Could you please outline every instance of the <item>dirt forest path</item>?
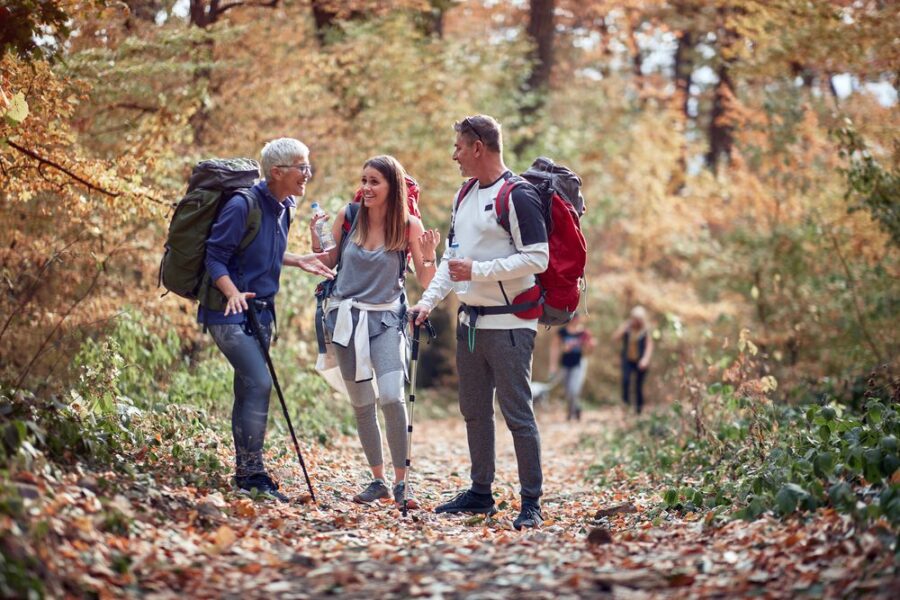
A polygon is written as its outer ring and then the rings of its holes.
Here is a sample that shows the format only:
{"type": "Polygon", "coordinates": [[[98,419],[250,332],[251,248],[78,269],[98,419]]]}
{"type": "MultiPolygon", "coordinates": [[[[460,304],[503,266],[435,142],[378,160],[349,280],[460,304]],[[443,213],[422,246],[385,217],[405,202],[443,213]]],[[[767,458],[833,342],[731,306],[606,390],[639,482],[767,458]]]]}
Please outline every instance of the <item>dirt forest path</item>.
{"type": "MultiPolygon", "coordinates": [[[[784,522],[763,518],[752,523],[734,522],[713,529],[695,514],[652,520],[644,514],[660,501],[647,482],[621,479],[621,484],[595,490],[584,477],[595,456],[578,441],[619,425],[625,417],[619,409],[589,410],[581,423],[566,423],[561,412],[540,413],[545,475],[544,528],[520,533],[511,528],[518,506],[515,460],[509,433],[498,415],[497,500],[501,510],[494,518],[434,515],[429,509],[467,485],[468,461],[463,421],[459,416],[415,423],[413,483],[423,507],[404,519],[391,503],[362,507],[349,501],[363,477],[362,454],[354,437],[342,438],[329,448],[309,447],[307,455],[320,506],[253,501],[228,491],[202,494],[191,488],[160,486],[149,490],[136,488],[115,497],[121,511],[134,519],[128,536],[117,536],[98,530],[89,517],[99,509],[89,491],[70,481],[55,491],[50,527],[65,533],[59,546],[50,550],[51,569],[72,587],[94,591],[98,597],[199,598],[304,598],[336,595],[347,598],[568,598],[725,597],[765,595],[771,597],[884,596],[899,580],[884,579],[892,560],[871,534],[857,534],[850,523],[831,513],[812,519],[784,522]],[[598,510],[617,506],[623,511],[597,520],[598,510]],[[124,569],[109,568],[125,561],[124,569]]],[[[305,490],[299,468],[287,461],[275,474],[288,483],[286,492],[299,497],[305,490]]]]}

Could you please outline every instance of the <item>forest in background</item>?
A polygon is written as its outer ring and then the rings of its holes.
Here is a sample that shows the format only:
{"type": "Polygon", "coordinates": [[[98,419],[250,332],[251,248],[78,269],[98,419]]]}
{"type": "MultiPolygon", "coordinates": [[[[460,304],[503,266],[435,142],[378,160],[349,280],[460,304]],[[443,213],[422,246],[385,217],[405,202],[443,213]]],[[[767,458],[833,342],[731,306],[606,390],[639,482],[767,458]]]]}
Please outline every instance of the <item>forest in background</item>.
{"type": "MultiPolygon", "coordinates": [[[[393,153],[422,186],[421,209],[427,224],[446,230],[452,196],[461,183],[451,157],[454,120],[484,111],[504,123],[507,164],[520,172],[538,155],[550,156],[581,174],[588,209],[582,223],[589,249],[584,308],[600,345],[591,358],[587,394],[597,404],[617,402],[618,349],[606,340],[634,303],[650,310],[658,347],[649,380],[652,415],[636,424],[635,441],[672,426],[672,461],[688,465],[688,442],[701,440],[723,457],[732,443],[749,445],[762,458],[791,428],[786,410],[841,449],[804,448],[797,428],[796,468],[727,498],[736,508],[777,506],[785,512],[851,497],[829,488],[835,479],[890,492],[871,516],[900,515],[896,460],[900,294],[900,114],[897,95],[900,66],[900,4],[873,0],[631,0],[429,1],[9,0],[0,9],[0,281],[0,384],[4,477],[45,464],[126,464],[134,450],[163,431],[168,456],[187,450],[200,480],[217,458],[190,444],[199,431],[225,427],[230,374],[194,321],[194,305],[161,293],[156,276],[172,204],[182,196],[192,164],[210,156],[256,156],[266,140],[291,135],[310,145],[315,172],[306,196],[334,212],[352,196],[363,160],[374,154],[393,153]],[[861,423],[877,424],[878,436],[849,444],[843,435],[861,423]],[[804,477],[801,492],[784,485],[804,477]]],[[[273,351],[307,438],[323,442],[350,423],[313,372],[312,277],[289,272],[281,279],[279,341],[273,351]]],[[[452,397],[452,301],[436,318],[442,335],[421,360],[428,397],[452,397]]],[[[699,488],[666,492],[667,507],[695,502],[699,488]]],[[[298,222],[291,235],[291,250],[308,250],[307,230],[298,222]]],[[[660,464],[623,441],[623,447],[643,470],[660,464]]],[[[534,376],[546,377],[547,345],[539,343],[534,376]]]]}

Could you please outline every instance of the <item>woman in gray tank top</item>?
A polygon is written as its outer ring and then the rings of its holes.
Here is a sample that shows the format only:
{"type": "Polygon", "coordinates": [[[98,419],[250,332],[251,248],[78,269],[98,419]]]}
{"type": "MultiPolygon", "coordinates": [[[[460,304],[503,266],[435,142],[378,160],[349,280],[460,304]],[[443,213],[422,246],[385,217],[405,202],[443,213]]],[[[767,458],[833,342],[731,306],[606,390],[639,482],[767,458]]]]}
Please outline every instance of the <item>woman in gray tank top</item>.
{"type": "MultiPolygon", "coordinates": [[[[412,259],[417,279],[426,288],[435,274],[435,251],[441,235],[435,230],[425,230],[421,220],[409,214],[405,170],[392,156],[376,156],[364,163],[361,181],[362,200],[344,240],[345,209],[339,213],[332,227],[337,245],[323,261],[331,267],[340,266],[333,294],[327,301],[325,325],[331,335],[340,368],[355,413],[358,435],[374,479],[353,499],[361,503],[390,498],[392,494],[386,483],[381,434],[375,406],[382,408],[394,474],[393,498],[399,503],[405,496],[409,507],[416,507],[410,491],[403,489],[407,448],[407,417],[404,388],[405,374],[405,298],[403,285],[408,252],[412,259]]],[[[314,251],[320,244],[315,229],[316,216],[311,224],[314,251]]]]}

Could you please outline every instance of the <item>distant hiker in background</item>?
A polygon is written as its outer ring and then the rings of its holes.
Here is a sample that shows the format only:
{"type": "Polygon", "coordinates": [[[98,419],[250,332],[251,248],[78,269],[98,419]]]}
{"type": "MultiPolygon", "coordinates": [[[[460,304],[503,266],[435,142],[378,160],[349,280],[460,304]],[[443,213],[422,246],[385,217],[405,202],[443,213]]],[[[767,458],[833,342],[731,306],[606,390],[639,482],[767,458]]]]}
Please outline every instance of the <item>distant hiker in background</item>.
{"type": "Polygon", "coordinates": [[[205,324],[217,345],[234,369],[232,423],[236,460],[236,484],[243,492],[254,490],[287,501],[265,469],[262,452],[266,429],[272,380],[258,341],[248,327],[247,315],[248,303],[254,303],[267,345],[270,340],[275,316],[274,298],[278,291],[282,265],[298,267],[308,272],[331,278],[331,270],[320,261],[317,255],[297,255],[286,252],[291,209],[295,206],[294,196],[303,196],[311,173],[308,148],[296,139],[282,138],[267,143],[260,154],[264,179],[249,189],[261,211],[258,233],[244,250],[238,250],[246,233],[251,200],[243,193],[236,194],[226,201],[213,225],[206,244],[205,266],[213,284],[225,297],[225,310],[215,310],[199,305],[198,322],[205,324]]]}
{"type": "Polygon", "coordinates": [[[531,368],[539,311],[525,313],[511,305],[520,293],[537,289],[535,275],[548,269],[549,251],[546,221],[538,190],[527,182],[515,186],[509,197],[509,230],[494,216],[498,193],[512,173],[503,162],[501,125],[490,116],[476,115],[454,124],[456,135],[453,155],[462,176],[470,178],[454,199],[448,244],[436,276],[412,311],[417,312],[420,323],[454,289],[461,303],[457,333],[456,361],[459,385],[459,408],[465,420],[471,463],[471,487],[435,509],[435,513],[470,513],[493,514],[497,511],[491,489],[495,475],[495,435],[494,394],[513,438],[521,487],[521,511],[514,521],[515,529],[539,527],[543,521],[540,504],[542,480],[540,437],[532,405],[531,368]]]}
{"type": "Polygon", "coordinates": [[[653,352],[654,346],[652,338],[649,334],[647,315],[646,310],[641,306],[635,306],[632,310],[628,319],[619,326],[613,336],[614,341],[622,340],[621,359],[622,381],[622,399],[624,404],[630,405],[629,393],[632,375],[636,382],[636,410],[639,415],[642,411],[644,402],[643,391],[643,384],[653,352]]]}
{"type": "MultiPolygon", "coordinates": [[[[439,231],[425,229],[420,219],[410,214],[406,173],[400,163],[392,156],[375,156],[364,163],[361,179],[361,203],[351,203],[339,213],[331,227],[336,244],[324,262],[338,268],[334,286],[324,305],[324,328],[330,333],[340,370],[355,413],[359,438],[374,478],[353,500],[362,504],[392,497],[399,503],[405,498],[409,508],[417,507],[411,491],[404,489],[405,463],[407,455],[407,413],[404,399],[406,303],[404,284],[408,252],[411,257],[418,282],[426,288],[436,272],[436,247],[440,240],[439,231]],[[386,433],[394,470],[393,491],[386,484],[381,434],[375,406],[380,406],[385,419],[386,433]]],[[[314,225],[321,217],[315,217],[311,226],[314,251],[322,247],[314,225]]]]}
{"type": "Polygon", "coordinates": [[[586,327],[582,315],[576,312],[572,320],[560,329],[551,341],[550,362],[551,381],[556,381],[559,377],[564,384],[565,396],[567,403],[567,420],[580,420],[582,411],[580,401],[581,391],[584,383],[587,366],[586,355],[591,353],[596,344],[593,337],[586,327]]]}

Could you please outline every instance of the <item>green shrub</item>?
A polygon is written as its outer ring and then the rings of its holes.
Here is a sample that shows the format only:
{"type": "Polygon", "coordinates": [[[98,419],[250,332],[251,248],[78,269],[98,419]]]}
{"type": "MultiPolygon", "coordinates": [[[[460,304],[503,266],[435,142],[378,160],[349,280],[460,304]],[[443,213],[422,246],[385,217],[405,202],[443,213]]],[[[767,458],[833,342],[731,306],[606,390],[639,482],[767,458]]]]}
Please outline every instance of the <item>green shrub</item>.
{"type": "Polygon", "coordinates": [[[769,397],[776,386],[774,381],[750,376],[762,369],[743,351],[725,372],[725,380],[705,387],[694,382],[684,387],[690,404],[674,403],[671,414],[650,414],[597,444],[605,450],[590,471],[601,485],[608,468],[616,464],[633,474],[648,472],[666,487],[659,509],[682,511],[726,508],[733,517],[754,518],[769,510],[781,516],[827,506],[864,521],[883,517],[895,526],[900,525],[900,500],[898,439],[900,435],[900,418],[896,406],[871,396],[863,403],[845,404],[830,398],[797,407],[772,402],[769,397]]]}

